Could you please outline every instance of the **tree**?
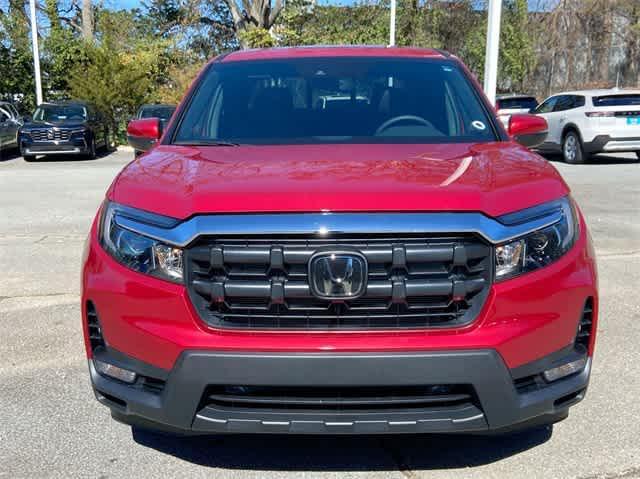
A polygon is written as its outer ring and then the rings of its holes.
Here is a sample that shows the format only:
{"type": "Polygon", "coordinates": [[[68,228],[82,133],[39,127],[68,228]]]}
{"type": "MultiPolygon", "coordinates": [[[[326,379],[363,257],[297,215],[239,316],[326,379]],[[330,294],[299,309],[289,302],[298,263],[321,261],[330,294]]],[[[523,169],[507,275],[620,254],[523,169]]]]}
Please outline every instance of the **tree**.
{"type": "Polygon", "coordinates": [[[5,8],[0,10],[0,96],[12,101],[18,101],[20,109],[26,112],[32,111],[36,103],[33,70],[33,64],[30,39],[30,28],[23,0],[10,0],[5,8]]]}
{"type": "Polygon", "coordinates": [[[499,86],[502,90],[517,91],[524,91],[526,87],[526,79],[535,66],[535,53],[533,49],[534,39],[531,35],[529,29],[528,5],[527,0],[508,0],[505,4],[504,18],[501,31],[501,51],[499,65],[499,86]]]}
{"type": "Polygon", "coordinates": [[[187,19],[190,26],[186,32],[190,47],[194,52],[199,53],[201,58],[208,58],[226,51],[235,50],[240,46],[237,30],[227,3],[223,0],[184,0],[195,2],[195,6],[189,9],[191,13],[187,19]]]}
{"type": "Polygon", "coordinates": [[[89,42],[93,41],[94,33],[94,23],[93,8],[91,0],[82,0],[81,14],[82,18],[82,35],[85,41],[89,42]]]}
{"type": "Polygon", "coordinates": [[[86,56],[82,41],[77,35],[75,29],[61,19],[57,0],[45,0],[43,9],[49,23],[49,34],[42,43],[42,70],[47,74],[44,78],[44,88],[48,100],[67,99],[69,91],[69,73],[75,66],[86,61],[86,56]]]}
{"type": "Polygon", "coordinates": [[[387,3],[357,3],[347,6],[325,5],[313,5],[307,0],[295,0],[288,2],[280,21],[273,29],[274,39],[278,45],[346,44],[384,44],[388,42],[389,30],[389,9],[387,3]]]}
{"type": "Polygon", "coordinates": [[[135,17],[131,12],[100,10],[96,18],[96,34],[94,43],[85,44],[86,60],[71,71],[69,83],[69,91],[72,98],[82,99],[95,105],[107,118],[111,126],[110,130],[116,141],[121,141],[123,129],[127,119],[131,117],[138,107],[149,99],[161,74],[159,70],[163,63],[161,59],[167,45],[161,40],[154,41],[147,38],[140,37],[135,17]]]}
{"type": "MultiPolygon", "coordinates": [[[[526,91],[526,79],[535,66],[536,56],[533,46],[534,42],[529,21],[527,0],[505,0],[501,24],[499,61],[498,66],[498,91],[526,91]]],[[[475,12],[475,20],[474,25],[467,33],[462,51],[460,55],[467,65],[477,76],[481,81],[484,76],[484,68],[487,22],[486,11],[475,12]]]]}
{"type": "MultiPolygon", "coordinates": [[[[268,32],[276,22],[284,7],[284,0],[274,0],[273,5],[271,0],[237,0],[223,0],[227,6],[233,21],[233,28],[242,47],[250,46],[249,42],[252,36],[257,36],[253,30],[263,31],[257,33],[257,35],[264,37],[264,32],[268,32]]],[[[213,0],[213,3],[217,3],[217,0],[213,0]]]]}

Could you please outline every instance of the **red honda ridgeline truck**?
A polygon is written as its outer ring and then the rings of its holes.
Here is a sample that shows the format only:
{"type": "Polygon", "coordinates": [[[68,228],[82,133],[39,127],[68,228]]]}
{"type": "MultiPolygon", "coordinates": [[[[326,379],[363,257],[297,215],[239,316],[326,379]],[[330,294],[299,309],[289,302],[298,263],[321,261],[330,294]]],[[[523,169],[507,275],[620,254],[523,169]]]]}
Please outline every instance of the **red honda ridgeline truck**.
{"type": "Polygon", "coordinates": [[[132,121],[128,133],[134,146],[158,144],[124,168],[111,185],[92,227],[84,256],[82,314],[90,376],[96,396],[118,420],[131,425],[187,433],[345,433],[502,432],[559,421],[584,397],[590,374],[598,307],[596,263],[584,219],[556,169],[526,147],[540,143],[547,134],[544,119],[514,114],[506,132],[475,80],[459,60],[445,52],[408,48],[344,47],[240,51],[216,58],[206,66],[164,130],[157,118],[132,121]]]}

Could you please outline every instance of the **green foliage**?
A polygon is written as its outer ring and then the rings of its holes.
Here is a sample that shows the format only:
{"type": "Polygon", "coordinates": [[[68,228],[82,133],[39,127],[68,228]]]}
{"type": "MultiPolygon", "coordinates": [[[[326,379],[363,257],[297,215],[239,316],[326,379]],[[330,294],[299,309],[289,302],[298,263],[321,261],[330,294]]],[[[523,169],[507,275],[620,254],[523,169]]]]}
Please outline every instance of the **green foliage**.
{"type": "Polygon", "coordinates": [[[389,33],[389,9],[387,3],[358,3],[348,6],[325,5],[313,7],[307,0],[291,0],[287,5],[277,24],[274,29],[278,45],[301,45],[324,44],[330,45],[373,44],[387,44],[389,33]]]}
{"type": "Polygon", "coordinates": [[[269,31],[263,28],[253,27],[244,30],[240,30],[238,33],[239,40],[250,48],[268,48],[276,45],[276,41],[269,31]]]}
{"type": "Polygon", "coordinates": [[[82,40],[74,36],[74,32],[69,27],[62,24],[58,11],[57,0],[45,0],[44,9],[50,25],[49,35],[42,41],[41,69],[46,73],[43,89],[48,92],[47,100],[51,101],[68,98],[69,86],[69,74],[77,65],[87,61],[82,40]]]}
{"type": "Polygon", "coordinates": [[[437,48],[442,47],[442,41],[440,33],[441,22],[446,19],[442,6],[437,4],[429,5],[424,5],[418,0],[399,0],[397,7],[397,39],[396,43],[400,46],[411,46],[437,48]]]}
{"type": "Polygon", "coordinates": [[[148,100],[155,86],[163,75],[162,69],[164,65],[163,58],[167,45],[164,40],[146,41],[137,35],[137,24],[133,15],[124,11],[114,12],[102,10],[96,19],[96,37],[99,41],[94,44],[83,44],[86,61],[77,64],[70,72],[69,91],[71,97],[91,102],[103,113],[110,122],[115,141],[122,140],[125,123],[135,112],[140,105],[148,100]]]}
{"type": "Polygon", "coordinates": [[[503,90],[518,91],[524,91],[525,87],[524,83],[527,76],[535,66],[535,53],[533,48],[534,42],[528,27],[528,9],[527,0],[510,0],[505,3],[504,16],[501,27],[501,46],[499,66],[499,85],[503,90]]]}
{"type": "Polygon", "coordinates": [[[24,7],[24,2],[17,0],[10,0],[6,9],[0,11],[0,98],[17,101],[20,109],[25,112],[31,112],[35,106],[35,89],[33,77],[33,68],[30,37],[30,31],[24,7]]]}
{"type": "MultiPolygon", "coordinates": [[[[527,0],[505,0],[501,24],[498,81],[498,91],[523,91],[527,89],[525,83],[527,77],[533,70],[535,66],[536,55],[533,47],[535,43],[528,14],[527,0]]],[[[481,12],[478,16],[478,23],[468,32],[461,56],[469,68],[482,80],[484,68],[486,39],[487,21],[486,15],[481,12]]]]}

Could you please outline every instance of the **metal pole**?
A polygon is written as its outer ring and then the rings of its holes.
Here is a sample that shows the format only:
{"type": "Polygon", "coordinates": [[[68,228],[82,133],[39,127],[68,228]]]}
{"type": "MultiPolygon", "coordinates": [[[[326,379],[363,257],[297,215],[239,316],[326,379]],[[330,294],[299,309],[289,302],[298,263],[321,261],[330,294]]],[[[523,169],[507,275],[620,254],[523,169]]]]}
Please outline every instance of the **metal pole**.
{"type": "Polygon", "coordinates": [[[497,84],[498,60],[499,56],[500,28],[502,4],[502,0],[489,0],[486,52],[484,75],[484,86],[485,92],[491,103],[495,105],[495,101],[497,84]]]}
{"type": "Polygon", "coordinates": [[[40,66],[38,42],[37,23],[35,0],[30,0],[31,31],[33,50],[34,71],[36,92],[36,97],[37,105],[39,105],[43,102],[42,93],[40,66]]]}
{"type": "Polygon", "coordinates": [[[391,0],[390,24],[390,31],[389,46],[395,46],[396,26],[396,0],[391,0]]]}

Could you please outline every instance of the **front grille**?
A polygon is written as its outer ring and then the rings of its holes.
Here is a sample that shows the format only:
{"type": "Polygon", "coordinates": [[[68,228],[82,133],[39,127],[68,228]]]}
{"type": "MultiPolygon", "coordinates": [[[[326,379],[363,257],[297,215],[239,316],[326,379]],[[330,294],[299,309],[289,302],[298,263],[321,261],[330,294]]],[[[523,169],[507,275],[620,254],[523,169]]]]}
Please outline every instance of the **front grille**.
{"type": "Polygon", "coordinates": [[[239,410],[252,411],[267,410],[273,412],[278,411],[312,411],[316,412],[331,411],[370,411],[393,410],[456,408],[477,404],[473,388],[468,385],[435,385],[411,386],[355,387],[245,386],[220,386],[208,387],[202,399],[202,406],[214,408],[218,410],[239,410]]]}
{"type": "Polygon", "coordinates": [[[34,141],[66,141],[70,139],[71,135],[71,131],[69,130],[53,128],[48,129],[40,129],[30,130],[28,133],[34,141]]]}
{"type": "Polygon", "coordinates": [[[202,319],[211,326],[225,328],[287,329],[385,329],[455,327],[471,322],[479,312],[488,293],[492,277],[492,251],[490,246],[476,236],[438,236],[390,237],[372,235],[367,237],[333,238],[329,239],[280,237],[202,238],[185,250],[186,280],[190,297],[202,319]],[[361,297],[351,300],[329,300],[316,298],[309,289],[308,264],[314,252],[335,250],[359,252],[366,257],[368,264],[367,289],[361,297]]]}

